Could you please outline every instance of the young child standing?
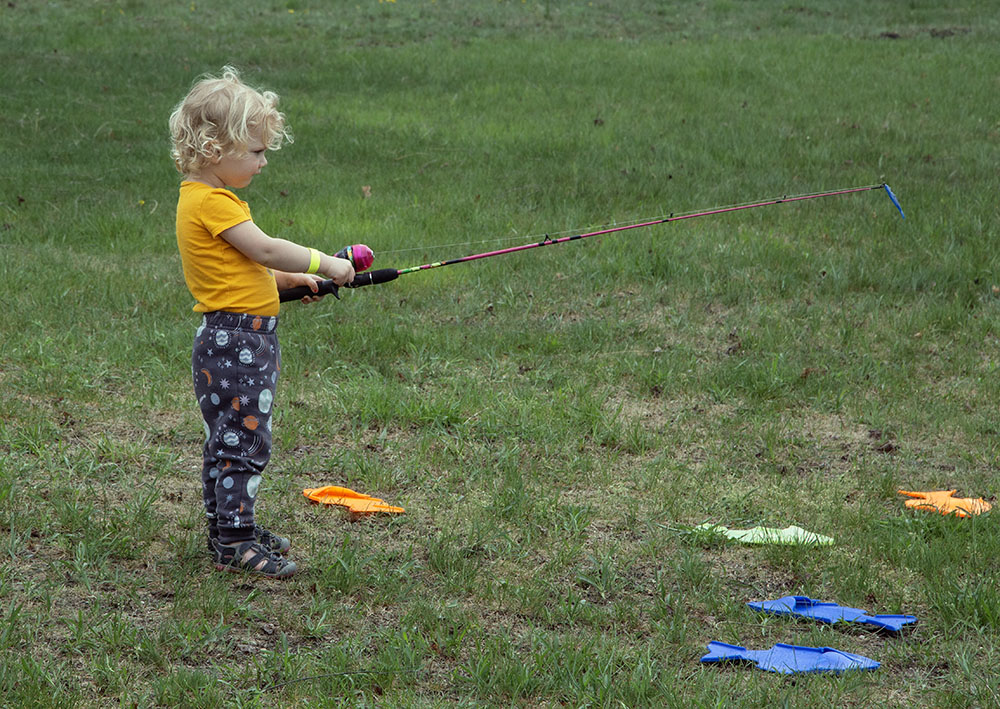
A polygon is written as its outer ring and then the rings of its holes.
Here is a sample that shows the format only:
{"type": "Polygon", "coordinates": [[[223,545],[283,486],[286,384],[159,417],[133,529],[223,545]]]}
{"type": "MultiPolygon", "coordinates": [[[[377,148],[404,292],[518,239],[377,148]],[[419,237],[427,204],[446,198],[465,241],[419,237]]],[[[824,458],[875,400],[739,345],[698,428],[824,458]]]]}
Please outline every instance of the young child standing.
{"type": "Polygon", "coordinates": [[[209,77],[199,80],[174,110],[169,121],[174,162],[182,177],[177,209],[176,232],[185,280],[196,303],[193,310],[204,314],[195,334],[192,357],[194,389],[204,421],[206,437],[203,449],[202,486],[209,531],[208,546],[218,570],[242,570],[272,578],[288,578],[296,572],[295,564],[281,556],[291,546],[288,540],[256,524],[255,505],[271,450],[271,410],[281,362],[278,338],[279,290],[306,284],[316,293],[320,273],[341,286],[355,278],[351,262],[265,234],[252,220],[249,206],[227,188],[245,188],[267,163],[265,153],[291,141],[275,93],[253,89],[242,82],[236,69],[226,66],[220,78],[209,77]]]}

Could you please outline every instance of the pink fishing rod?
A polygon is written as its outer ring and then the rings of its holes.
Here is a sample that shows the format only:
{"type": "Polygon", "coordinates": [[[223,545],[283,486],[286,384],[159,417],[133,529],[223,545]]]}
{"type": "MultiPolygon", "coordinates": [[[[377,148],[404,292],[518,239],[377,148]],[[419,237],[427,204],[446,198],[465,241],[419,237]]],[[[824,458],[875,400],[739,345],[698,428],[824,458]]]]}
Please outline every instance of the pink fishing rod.
{"type": "MultiPolygon", "coordinates": [[[[405,274],[557,244],[682,220],[805,200],[883,189],[905,220],[905,215],[897,199],[887,183],[782,197],[750,203],[681,214],[672,214],[666,217],[625,225],[605,228],[590,232],[556,238],[546,237],[540,241],[401,269],[385,268],[357,275],[353,281],[343,287],[354,288],[391,281],[405,274]]],[[[317,295],[305,286],[282,291],[279,295],[282,302],[296,300],[308,295],[317,295]]],[[[319,294],[331,293],[339,298],[338,287],[331,281],[324,281],[319,284],[319,294]]]]}

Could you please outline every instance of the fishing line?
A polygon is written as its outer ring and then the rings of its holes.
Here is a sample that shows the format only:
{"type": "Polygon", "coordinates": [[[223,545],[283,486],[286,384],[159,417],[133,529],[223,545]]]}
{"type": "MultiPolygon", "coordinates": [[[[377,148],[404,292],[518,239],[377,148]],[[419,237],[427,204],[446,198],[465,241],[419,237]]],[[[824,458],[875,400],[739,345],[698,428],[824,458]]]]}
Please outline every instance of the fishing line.
{"type": "MultiPolygon", "coordinates": [[[[561,232],[538,233],[533,235],[516,234],[508,236],[441,244],[409,247],[396,249],[380,249],[380,255],[399,254],[417,251],[428,252],[443,249],[450,249],[458,247],[526,240],[536,240],[548,236],[559,236],[576,233],[581,229],[568,229],[561,232]]],[[[613,222],[596,228],[603,228],[617,224],[613,222]]],[[[643,220],[634,220],[638,222],[643,220]]]]}

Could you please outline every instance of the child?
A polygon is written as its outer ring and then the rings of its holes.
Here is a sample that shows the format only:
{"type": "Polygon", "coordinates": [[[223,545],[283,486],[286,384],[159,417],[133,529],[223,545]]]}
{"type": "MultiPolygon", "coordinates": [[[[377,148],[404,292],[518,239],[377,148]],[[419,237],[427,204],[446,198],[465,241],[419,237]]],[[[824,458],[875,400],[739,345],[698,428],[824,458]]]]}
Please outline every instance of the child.
{"type": "MultiPolygon", "coordinates": [[[[278,290],[306,284],[316,293],[319,272],[341,286],[355,278],[352,263],[266,234],[252,221],[249,206],[226,188],[245,188],[267,163],[265,153],[291,141],[277,106],[278,96],[270,91],[257,91],[242,82],[236,69],[226,66],[221,78],[208,77],[198,81],[169,117],[173,158],[182,176],[176,219],[177,238],[185,280],[196,303],[193,310],[205,314],[195,334],[192,358],[194,388],[204,420],[206,439],[203,449],[203,495],[209,530],[208,544],[218,570],[242,570],[272,578],[288,578],[296,572],[296,565],[282,556],[291,543],[256,524],[254,508],[271,449],[271,408],[281,360],[277,334],[279,305],[278,290]]],[[[304,302],[319,300],[309,295],[304,302]]]]}

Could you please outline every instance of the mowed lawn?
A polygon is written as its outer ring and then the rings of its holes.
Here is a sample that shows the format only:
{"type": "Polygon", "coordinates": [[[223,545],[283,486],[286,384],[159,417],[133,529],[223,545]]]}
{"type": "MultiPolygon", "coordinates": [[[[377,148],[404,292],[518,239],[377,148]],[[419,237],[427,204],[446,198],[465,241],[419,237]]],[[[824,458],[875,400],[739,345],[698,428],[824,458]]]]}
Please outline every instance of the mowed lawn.
{"type": "Polygon", "coordinates": [[[990,2],[478,1],[155,3],[147,0],[13,1],[0,8],[0,277],[0,705],[21,707],[552,706],[1000,706],[1000,533],[996,511],[965,519],[905,508],[899,490],[957,490],[957,495],[997,503],[1000,276],[996,222],[1000,136],[1000,17],[990,2]],[[235,64],[251,84],[277,91],[294,137],[242,194],[264,231],[331,252],[354,242],[371,246],[378,268],[403,268],[606,228],[813,193],[890,183],[907,215],[904,220],[881,189],[714,214],[404,275],[391,282],[281,309],[282,367],[274,419],[275,448],[258,509],[262,523],[290,537],[299,575],[284,584],[216,572],[206,552],[200,489],[201,422],[191,389],[190,344],[198,319],[181,274],[173,227],[178,178],[170,161],[167,116],[198,76],[235,64]],[[742,664],[700,664],[711,640],[762,651],[778,643],[855,652],[881,664],[873,671],[783,676],[742,664]],[[897,635],[758,614],[745,603],[802,595],[882,614],[914,614],[919,620],[897,635]],[[834,539],[830,546],[743,545],[695,528],[705,522],[735,528],[796,526],[834,539]],[[405,515],[360,517],[306,500],[303,488],[342,485],[406,508],[405,515]]]}

